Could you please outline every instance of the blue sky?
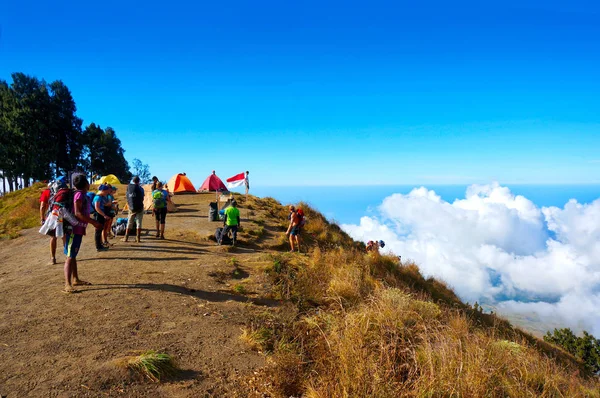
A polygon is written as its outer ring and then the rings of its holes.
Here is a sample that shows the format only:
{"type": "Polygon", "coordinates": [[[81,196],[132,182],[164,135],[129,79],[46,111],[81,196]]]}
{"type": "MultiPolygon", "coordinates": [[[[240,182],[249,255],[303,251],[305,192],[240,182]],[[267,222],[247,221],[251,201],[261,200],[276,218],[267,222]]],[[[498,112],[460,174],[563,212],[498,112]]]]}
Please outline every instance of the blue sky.
{"type": "Polygon", "coordinates": [[[20,1],[0,5],[0,78],[10,80],[10,73],[20,71],[51,81],[60,78],[71,89],[84,122],[114,127],[122,141],[128,159],[141,158],[161,180],[184,170],[198,186],[214,168],[222,179],[249,169],[254,184],[266,185],[464,184],[497,180],[503,183],[600,183],[600,6],[595,2],[510,1],[496,2],[318,2],[116,2],[20,1]]]}

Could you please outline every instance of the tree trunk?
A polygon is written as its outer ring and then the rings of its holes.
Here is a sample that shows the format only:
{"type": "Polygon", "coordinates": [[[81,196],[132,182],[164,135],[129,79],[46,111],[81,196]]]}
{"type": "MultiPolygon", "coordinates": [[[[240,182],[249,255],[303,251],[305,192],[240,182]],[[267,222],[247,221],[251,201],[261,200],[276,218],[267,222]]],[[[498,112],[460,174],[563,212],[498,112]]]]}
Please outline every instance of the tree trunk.
{"type": "Polygon", "coordinates": [[[2,180],[3,190],[2,188],[3,195],[6,194],[6,177],[4,171],[2,173],[2,180]]]}

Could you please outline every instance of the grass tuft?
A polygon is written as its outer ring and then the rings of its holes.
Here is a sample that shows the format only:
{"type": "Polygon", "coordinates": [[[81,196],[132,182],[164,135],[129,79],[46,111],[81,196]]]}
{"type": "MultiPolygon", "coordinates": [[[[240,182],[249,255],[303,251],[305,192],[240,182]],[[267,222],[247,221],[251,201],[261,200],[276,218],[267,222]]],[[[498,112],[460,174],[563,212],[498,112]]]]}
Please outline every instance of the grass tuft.
{"type": "Polygon", "coordinates": [[[149,350],[137,356],[129,358],[126,363],[126,366],[133,371],[154,382],[159,382],[166,377],[172,376],[176,374],[178,370],[173,359],[170,355],[163,353],[158,353],[152,350],[149,350]]]}

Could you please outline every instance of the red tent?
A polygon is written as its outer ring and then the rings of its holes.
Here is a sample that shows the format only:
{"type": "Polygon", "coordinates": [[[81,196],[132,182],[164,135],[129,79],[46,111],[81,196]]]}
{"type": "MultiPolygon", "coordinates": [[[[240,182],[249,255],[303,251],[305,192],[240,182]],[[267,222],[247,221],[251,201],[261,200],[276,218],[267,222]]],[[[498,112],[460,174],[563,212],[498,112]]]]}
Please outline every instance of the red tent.
{"type": "Polygon", "coordinates": [[[205,180],[198,190],[198,192],[215,191],[227,191],[227,188],[220,178],[216,175],[214,170],[211,175],[205,180]]]}

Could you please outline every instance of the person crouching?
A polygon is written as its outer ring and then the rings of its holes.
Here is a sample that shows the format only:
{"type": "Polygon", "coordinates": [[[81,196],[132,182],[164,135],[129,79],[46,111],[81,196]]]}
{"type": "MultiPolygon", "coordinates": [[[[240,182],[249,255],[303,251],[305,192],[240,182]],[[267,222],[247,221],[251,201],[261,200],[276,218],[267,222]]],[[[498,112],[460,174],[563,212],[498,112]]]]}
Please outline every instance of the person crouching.
{"type": "Polygon", "coordinates": [[[224,229],[218,242],[220,246],[224,235],[225,237],[231,230],[233,238],[231,246],[235,246],[237,237],[237,231],[241,224],[240,221],[240,212],[237,206],[237,201],[233,200],[230,206],[226,208],[224,216],[225,216],[224,223],[224,229]]]}

